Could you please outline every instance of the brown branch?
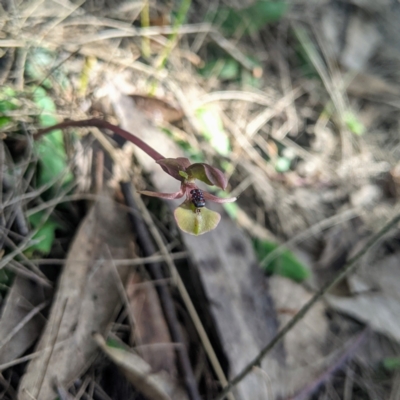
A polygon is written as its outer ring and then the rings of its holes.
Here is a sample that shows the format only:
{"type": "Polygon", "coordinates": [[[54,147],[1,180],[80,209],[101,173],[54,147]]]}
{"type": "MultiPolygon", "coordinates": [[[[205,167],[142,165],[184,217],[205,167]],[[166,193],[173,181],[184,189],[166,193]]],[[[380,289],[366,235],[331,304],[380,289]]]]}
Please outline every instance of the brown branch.
{"type": "Polygon", "coordinates": [[[215,400],[221,400],[240,382],[253,370],[253,367],[259,365],[264,357],[278,344],[289,331],[297,325],[297,324],[320,299],[350,273],[356,269],[357,263],[369,250],[379,240],[400,221],[400,214],[398,214],[379,231],[370,238],[363,248],[346,263],[341,272],[329,282],[328,282],[318,291],[314,295],[282,329],[259,353],[236,377],[229,382],[229,383],[215,400]]]}

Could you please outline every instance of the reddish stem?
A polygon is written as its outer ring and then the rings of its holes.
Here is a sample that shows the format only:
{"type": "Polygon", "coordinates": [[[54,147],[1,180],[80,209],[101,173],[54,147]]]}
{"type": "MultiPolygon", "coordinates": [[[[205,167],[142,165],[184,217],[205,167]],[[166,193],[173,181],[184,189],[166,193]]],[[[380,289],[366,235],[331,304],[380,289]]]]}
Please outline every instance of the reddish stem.
{"type": "Polygon", "coordinates": [[[92,119],[76,121],[72,120],[68,120],[63,122],[40,130],[34,135],[34,139],[36,140],[44,134],[57,129],[62,129],[70,127],[87,127],[91,126],[96,127],[100,129],[106,129],[110,130],[116,134],[120,136],[126,140],[131,142],[137,146],[156,161],[166,158],[159,153],[143,141],[133,134],[123,129],[104,120],[94,118],[92,119]]]}

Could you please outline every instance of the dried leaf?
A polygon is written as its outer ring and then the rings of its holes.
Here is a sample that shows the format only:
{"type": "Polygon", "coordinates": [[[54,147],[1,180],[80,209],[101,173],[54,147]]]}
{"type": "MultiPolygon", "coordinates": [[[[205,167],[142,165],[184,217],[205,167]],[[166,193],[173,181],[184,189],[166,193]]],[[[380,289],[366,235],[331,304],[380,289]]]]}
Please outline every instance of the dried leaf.
{"type": "Polygon", "coordinates": [[[179,391],[171,378],[165,373],[153,373],[150,366],[139,356],[132,352],[119,348],[108,346],[103,337],[95,333],[94,338],[97,343],[107,355],[121,370],[132,384],[143,394],[149,399],[156,400],[185,400],[185,395],[179,391]]]}
{"type": "MultiPolygon", "coordinates": [[[[31,361],[20,383],[18,399],[23,400],[30,400],[34,398],[42,400],[53,400],[56,396],[54,389],[54,382],[58,382],[61,386],[66,387],[88,367],[97,353],[97,346],[92,337],[92,331],[104,332],[113,317],[120,300],[115,274],[110,263],[109,258],[123,259],[131,258],[133,254],[132,239],[126,213],[113,201],[108,193],[103,193],[84,220],[70,249],[66,264],[60,278],[58,290],[45,328],[36,350],[41,351],[40,355],[31,361]]],[[[117,268],[121,278],[125,280],[129,266],[117,268]]]]}
{"type": "Polygon", "coordinates": [[[130,96],[135,102],[136,107],[146,115],[146,117],[153,121],[160,123],[166,122],[170,123],[178,121],[182,119],[183,115],[182,110],[174,107],[169,103],[162,99],[148,96],[138,95],[132,95],[130,96]]]}
{"type": "MultiPolygon", "coordinates": [[[[320,302],[310,310],[304,318],[284,337],[283,341],[286,353],[286,365],[282,372],[287,383],[286,391],[294,393],[305,385],[305,382],[311,382],[325,369],[324,359],[326,363],[330,363],[324,352],[326,343],[326,338],[329,332],[327,318],[325,314],[325,305],[320,302]],[[321,360],[321,362],[316,362],[316,360],[321,360]]],[[[276,275],[269,279],[269,285],[272,297],[278,314],[279,326],[282,327],[286,325],[306,302],[310,300],[313,295],[300,285],[287,278],[276,275]]]]}
{"type": "Polygon", "coordinates": [[[36,283],[23,277],[17,276],[14,281],[12,286],[8,293],[0,322],[0,365],[9,362],[21,356],[34,342],[40,334],[45,323],[45,319],[39,311],[35,314],[18,329],[18,325],[38,306],[43,303],[46,297],[43,291],[36,283]],[[10,340],[5,340],[10,336],[10,340]]]}
{"type": "Polygon", "coordinates": [[[395,254],[373,262],[371,260],[368,265],[364,265],[355,275],[348,278],[348,283],[354,295],[350,297],[343,297],[331,295],[327,297],[329,304],[336,309],[368,324],[375,330],[388,336],[400,343],[400,281],[399,254],[395,254]]]}
{"type": "Polygon", "coordinates": [[[139,354],[151,367],[153,371],[165,370],[172,376],[176,376],[176,370],[175,349],[173,346],[169,332],[161,307],[160,301],[153,283],[150,281],[144,281],[138,273],[134,273],[128,280],[126,291],[135,322],[134,331],[135,343],[138,345],[137,350],[139,354]]]}

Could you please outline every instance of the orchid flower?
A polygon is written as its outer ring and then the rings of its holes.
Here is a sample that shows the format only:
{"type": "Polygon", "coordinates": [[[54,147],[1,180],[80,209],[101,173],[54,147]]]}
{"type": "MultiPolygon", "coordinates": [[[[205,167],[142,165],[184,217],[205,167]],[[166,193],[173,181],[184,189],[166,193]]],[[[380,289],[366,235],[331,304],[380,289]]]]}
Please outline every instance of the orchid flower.
{"type": "Polygon", "coordinates": [[[227,185],[227,179],[220,170],[205,163],[197,163],[191,164],[189,159],[182,157],[176,158],[165,158],[156,160],[163,170],[171,176],[181,182],[180,190],[174,193],[165,193],[146,191],[140,191],[140,193],[149,196],[172,200],[185,197],[184,201],[174,212],[175,219],[180,229],[187,233],[198,235],[205,233],[216,228],[221,218],[220,214],[204,207],[203,202],[199,203],[196,200],[198,195],[202,199],[218,203],[223,203],[234,202],[237,198],[220,198],[198,188],[195,182],[196,179],[201,181],[211,186],[216,186],[224,190],[227,185]]]}
{"type": "Polygon", "coordinates": [[[174,215],[179,228],[185,232],[195,235],[200,235],[216,228],[221,218],[219,214],[204,207],[206,200],[218,203],[223,203],[234,202],[237,198],[220,198],[207,192],[204,192],[197,187],[195,180],[199,180],[211,186],[217,186],[225,191],[227,184],[227,180],[222,171],[205,163],[197,163],[191,164],[190,160],[184,157],[172,158],[166,158],[159,153],[138,137],[131,133],[107,121],[94,118],[90,119],[78,121],[68,120],[52,126],[39,130],[34,136],[35,140],[39,139],[42,135],[56,129],[63,129],[69,127],[85,127],[94,126],[102,129],[106,129],[110,130],[124,139],[131,142],[142,150],[155,160],[165,172],[181,182],[180,190],[175,193],[162,193],[146,191],[141,191],[142,194],[165,199],[178,199],[185,196],[184,202],[175,210],[174,215]]]}

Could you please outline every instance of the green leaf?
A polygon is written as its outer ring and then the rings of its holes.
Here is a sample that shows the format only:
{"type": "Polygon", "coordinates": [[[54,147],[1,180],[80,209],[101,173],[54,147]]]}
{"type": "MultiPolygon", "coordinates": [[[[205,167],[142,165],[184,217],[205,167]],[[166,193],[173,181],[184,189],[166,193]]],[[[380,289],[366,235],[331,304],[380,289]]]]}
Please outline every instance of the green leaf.
{"type": "Polygon", "coordinates": [[[216,228],[221,218],[220,214],[219,214],[204,207],[196,210],[195,206],[190,202],[184,202],[174,211],[174,215],[177,223],[180,229],[185,232],[194,235],[200,235],[210,231],[216,228]]]}
{"type": "Polygon", "coordinates": [[[34,228],[38,230],[31,240],[34,242],[36,242],[29,247],[28,250],[31,254],[34,250],[44,255],[47,255],[50,251],[54,242],[55,236],[55,230],[61,226],[56,222],[50,218],[49,218],[43,222],[44,212],[37,212],[29,217],[28,219],[31,224],[34,228]]]}
{"type": "Polygon", "coordinates": [[[204,136],[210,143],[213,148],[221,155],[226,156],[231,152],[230,143],[227,135],[224,130],[222,121],[217,111],[211,106],[207,105],[200,108],[196,110],[195,114],[199,122],[204,136]]]}
{"type": "Polygon", "coordinates": [[[231,58],[227,58],[224,62],[223,66],[222,67],[219,72],[218,78],[222,80],[231,80],[236,79],[239,75],[240,70],[239,65],[237,61],[231,58]]]}
{"type": "Polygon", "coordinates": [[[398,370],[400,369],[400,357],[387,357],[383,359],[382,364],[385,369],[389,371],[393,371],[398,370]]]}
{"type": "Polygon", "coordinates": [[[1,117],[0,115],[0,128],[1,128],[7,125],[12,121],[11,118],[7,117],[1,117]]]}
{"type": "Polygon", "coordinates": [[[356,135],[360,136],[364,134],[365,132],[365,128],[364,126],[355,114],[351,112],[347,112],[344,117],[346,125],[350,131],[356,135]]]}
{"type": "Polygon", "coordinates": [[[231,8],[222,8],[218,11],[217,18],[219,13],[221,15],[227,15],[221,27],[225,34],[232,35],[237,31],[243,32],[246,34],[256,33],[265,26],[270,23],[279,21],[286,13],[288,6],[287,2],[281,1],[269,1],[261,0],[244,9],[238,10],[231,8]]]}
{"type": "MultiPolygon", "coordinates": [[[[265,271],[270,274],[275,274],[287,277],[297,282],[300,282],[306,279],[310,276],[310,272],[308,268],[301,263],[291,251],[287,250],[283,250],[280,254],[273,258],[265,268],[265,271]]],[[[255,250],[259,260],[261,261],[272,252],[276,250],[279,246],[273,242],[256,239],[253,242],[255,250]]]]}
{"type": "Polygon", "coordinates": [[[242,87],[252,87],[260,90],[263,84],[263,80],[260,78],[253,76],[253,74],[249,71],[245,69],[242,69],[241,74],[241,83],[242,87]]]}
{"type": "Polygon", "coordinates": [[[3,87],[0,92],[0,128],[1,128],[9,124],[13,120],[10,118],[1,114],[18,109],[19,105],[18,99],[16,97],[16,93],[13,89],[8,87],[3,87]]]}
{"type": "Polygon", "coordinates": [[[232,58],[217,58],[219,59],[214,59],[206,63],[204,67],[199,69],[199,72],[203,77],[208,78],[215,77],[221,80],[226,81],[231,80],[235,80],[239,78],[241,69],[238,62],[232,58]]]}
{"type": "MultiPolygon", "coordinates": [[[[45,185],[56,180],[68,168],[67,157],[64,146],[63,134],[61,130],[55,130],[42,137],[35,145],[40,161],[37,182],[39,186],[45,185]]],[[[39,118],[39,126],[45,127],[53,125],[58,122],[55,116],[56,107],[52,99],[48,96],[46,91],[41,87],[37,87],[33,94],[34,102],[42,112],[39,118]]],[[[63,176],[62,184],[68,184],[73,178],[72,173],[68,171],[63,176]]]]}
{"type": "Polygon", "coordinates": [[[106,341],[106,344],[108,347],[117,349],[126,350],[126,346],[122,346],[124,345],[118,340],[114,338],[110,337],[108,337],[106,341]]]}

